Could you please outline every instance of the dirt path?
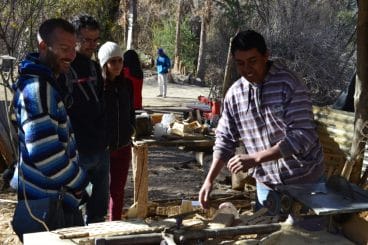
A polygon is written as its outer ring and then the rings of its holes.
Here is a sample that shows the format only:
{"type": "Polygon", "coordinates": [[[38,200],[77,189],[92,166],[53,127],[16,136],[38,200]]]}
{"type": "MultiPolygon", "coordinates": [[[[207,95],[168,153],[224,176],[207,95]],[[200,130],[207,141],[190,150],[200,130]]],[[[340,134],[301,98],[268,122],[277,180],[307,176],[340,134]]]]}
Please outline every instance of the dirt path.
{"type": "Polygon", "coordinates": [[[159,91],[157,83],[156,76],[154,75],[144,79],[144,81],[142,94],[143,98],[143,107],[174,107],[185,108],[186,103],[196,102],[198,96],[202,95],[204,96],[208,96],[210,89],[209,87],[202,87],[183,83],[184,76],[173,76],[177,83],[169,83],[167,90],[167,98],[155,97],[158,95],[159,91]]]}

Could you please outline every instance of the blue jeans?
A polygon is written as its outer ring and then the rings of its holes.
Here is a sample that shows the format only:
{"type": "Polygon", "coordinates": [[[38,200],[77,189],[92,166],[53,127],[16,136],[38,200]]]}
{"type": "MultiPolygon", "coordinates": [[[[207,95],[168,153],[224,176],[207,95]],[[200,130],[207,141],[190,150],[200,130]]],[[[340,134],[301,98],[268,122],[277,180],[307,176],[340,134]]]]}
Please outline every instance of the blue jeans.
{"type": "MultiPolygon", "coordinates": [[[[274,196],[275,195],[279,196],[279,194],[271,188],[274,188],[274,186],[271,186],[269,187],[262,183],[257,181],[256,184],[256,191],[257,197],[255,209],[258,210],[264,206],[265,206],[267,198],[270,195],[274,196]]],[[[325,176],[323,175],[314,183],[322,183],[326,181],[325,176]]]]}
{"type": "MultiPolygon", "coordinates": [[[[325,216],[318,216],[314,215],[306,216],[296,216],[292,214],[289,214],[286,222],[292,225],[295,225],[307,230],[312,231],[316,231],[324,229],[326,227],[327,219],[325,216]]],[[[255,209],[258,210],[264,206],[266,206],[266,201],[268,196],[271,195],[276,199],[278,199],[279,201],[277,205],[281,205],[280,200],[280,194],[269,187],[257,181],[256,186],[257,197],[255,209]]],[[[324,177],[322,176],[319,182],[324,182],[324,177]]],[[[275,210],[279,210],[278,206],[275,210]]],[[[275,216],[277,214],[270,214],[275,216]]],[[[283,214],[286,215],[288,214],[283,214]]]]}
{"type": "Polygon", "coordinates": [[[258,210],[265,206],[266,206],[266,202],[268,195],[272,192],[276,194],[277,193],[270,188],[262,183],[261,183],[257,181],[256,184],[256,206],[256,210],[258,210]]]}
{"type": "Polygon", "coordinates": [[[110,168],[109,153],[107,149],[100,151],[93,154],[89,153],[88,154],[80,153],[79,156],[79,162],[82,167],[87,173],[93,186],[91,195],[87,202],[86,211],[87,218],[86,221],[87,224],[92,223],[101,222],[105,221],[105,216],[107,215],[109,196],[109,174],[110,168]]]}

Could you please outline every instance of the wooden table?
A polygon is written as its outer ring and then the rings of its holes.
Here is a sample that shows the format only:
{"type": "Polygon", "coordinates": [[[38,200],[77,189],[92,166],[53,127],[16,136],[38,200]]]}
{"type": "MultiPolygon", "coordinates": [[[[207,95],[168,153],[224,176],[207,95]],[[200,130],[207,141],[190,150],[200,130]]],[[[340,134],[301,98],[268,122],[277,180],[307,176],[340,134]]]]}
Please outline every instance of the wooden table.
{"type": "Polygon", "coordinates": [[[132,165],[134,185],[134,207],[136,210],[136,217],[142,218],[146,217],[147,213],[148,203],[148,147],[151,146],[189,147],[192,150],[204,151],[204,149],[212,149],[215,139],[213,136],[190,136],[186,137],[174,137],[176,138],[170,137],[157,139],[152,137],[148,138],[141,139],[134,141],[133,154],[132,165]]]}

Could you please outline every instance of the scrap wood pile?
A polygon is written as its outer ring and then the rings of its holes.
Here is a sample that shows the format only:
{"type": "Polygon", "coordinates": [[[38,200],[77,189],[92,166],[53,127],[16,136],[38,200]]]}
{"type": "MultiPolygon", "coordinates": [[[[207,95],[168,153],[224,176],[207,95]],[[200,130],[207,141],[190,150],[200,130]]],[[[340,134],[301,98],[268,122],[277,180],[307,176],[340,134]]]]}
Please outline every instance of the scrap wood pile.
{"type": "Polygon", "coordinates": [[[190,139],[201,138],[204,136],[209,135],[214,136],[215,121],[211,119],[207,119],[203,116],[199,110],[190,110],[185,112],[179,113],[175,112],[167,113],[151,112],[149,115],[146,111],[136,112],[141,114],[136,115],[136,125],[137,127],[136,138],[142,138],[153,136],[157,139],[165,138],[166,139],[176,139],[183,138],[190,139]]]}
{"type": "Polygon", "coordinates": [[[126,219],[119,221],[92,224],[85,227],[80,227],[68,228],[55,231],[58,235],[60,239],[73,239],[78,244],[95,244],[97,240],[115,240],[120,242],[117,244],[158,244],[163,240],[171,240],[172,244],[191,244],[196,240],[207,241],[217,241],[230,240],[235,241],[245,239],[259,239],[275,231],[280,229],[279,221],[279,217],[270,217],[266,215],[267,209],[262,209],[255,213],[250,210],[251,207],[250,200],[239,196],[232,196],[224,197],[223,195],[213,201],[212,206],[217,206],[217,208],[213,207],[207,210],[202,209],[199,205],[197,201],[185,200],[161,201],[151,202],[149,206],[148,218],[143,220],[135,219],[126,219]]]}
{"type": "Polygon", "coordinates": [[[153,133],[156,138],[164,137],[169,138],[177,136],[178,137],[182,137],[186,138],[191,137],[200,137],[204,135],[212,135],[213,131],[211,129],[208,124],[203,123],[203,122],[200,118],[189,115],[186,119],[176,116],[174,113],[168,114],[153,113],[151,116],[151,120],[153,127],[153,133]]]}

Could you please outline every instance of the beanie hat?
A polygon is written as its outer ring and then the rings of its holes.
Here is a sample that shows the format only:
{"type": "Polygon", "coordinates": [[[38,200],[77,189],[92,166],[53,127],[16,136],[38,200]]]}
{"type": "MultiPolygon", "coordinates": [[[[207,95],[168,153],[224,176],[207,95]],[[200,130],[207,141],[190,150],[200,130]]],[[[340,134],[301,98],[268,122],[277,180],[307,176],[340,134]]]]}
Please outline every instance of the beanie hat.
{"type": "Polygon", "coordinates": [[[123,59],[123,52],[122,50],[117,43],[112,42],[108,41],[101,46],[98,52],[98,57],[100,64],[101,67],[103,67],[107,62],[110,58],[115,57],[122,57],[123,59]]]}

